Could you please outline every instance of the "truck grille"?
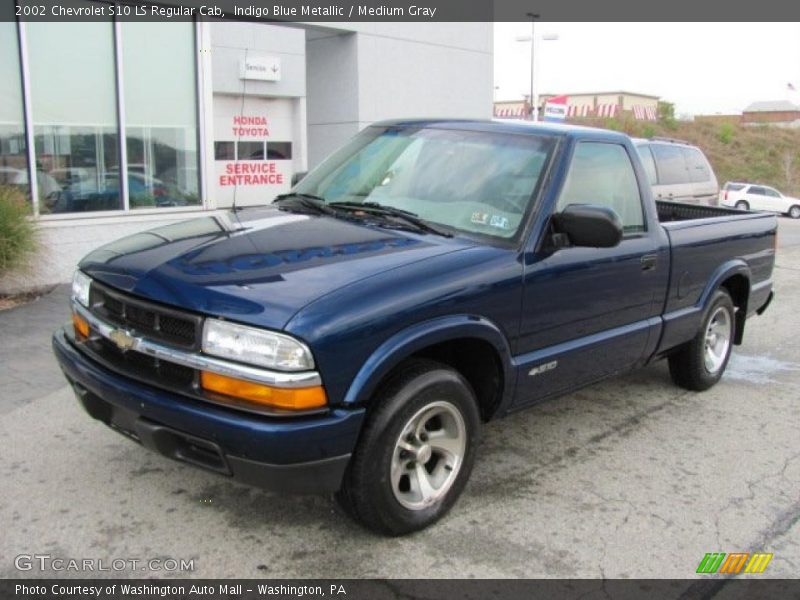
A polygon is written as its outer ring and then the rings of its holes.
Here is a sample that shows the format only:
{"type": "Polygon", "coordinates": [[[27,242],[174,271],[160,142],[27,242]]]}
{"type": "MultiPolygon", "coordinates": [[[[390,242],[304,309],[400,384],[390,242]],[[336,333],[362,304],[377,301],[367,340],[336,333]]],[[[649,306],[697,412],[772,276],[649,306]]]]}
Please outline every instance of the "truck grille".
{"type": "Polygon", "coordinates": [[[97,337],[87,341],[83,345],[84,350],[97,361],[102,363],[116,371],[130,377],[161,387],[184,393],[195,394],[198,380],[198,372],[191,368],[160,360],[142,353],[134,351],[122,351],[112,342],[104,338],[97,337]]]}
{"type": "Polygon", "coordinates": [[[189,350],[199,350],[201,335],[202,317],[171,309],[118,292],[95,281],[92,285],[90,295],[91,311],[104,320],[146,338],[160,341],[189,350]]]}

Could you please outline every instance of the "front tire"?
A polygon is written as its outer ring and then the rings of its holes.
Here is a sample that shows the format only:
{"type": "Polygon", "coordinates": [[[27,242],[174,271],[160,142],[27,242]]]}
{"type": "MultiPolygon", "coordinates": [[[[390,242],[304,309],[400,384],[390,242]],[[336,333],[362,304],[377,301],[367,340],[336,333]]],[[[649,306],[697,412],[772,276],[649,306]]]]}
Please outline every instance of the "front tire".
{"type": "Polygon", "coordinates": [[[741,200],[735,203],[735,208],[739,210],[745,211],[749,210],[749,203],[745,201],[741,200]]]}
{"type": "Polygon", "coordinates": [[[703,391],[710,388],[718,382],[726,369],[732,348],[735,329],[735,309],[730,296],[725,290],[717,290],[714,295],[698,332],[694,338],[669,357],[669,368],[671,377],[674,383],[683,388],[696,391],[703,391]]]}
{"type": "Polygon", "coordinates": [[[788,214],[788,216],[794,219],[799,219],[800,217],[800,205],[794,205],[789,209],[788,214]]]}
{"type": "Polygon", "coordinates": [[[401,535],[425,528],[444,516],[456,501],[466,484],[473,466],[480,425],[480,419],[475,395],[469,384],[458,372],[443,364],[428,360],[413,360],[405,364],[387,381],[374,400],[377,404],[369,415],[337,499],[349,514],[373,531],[390,535],[401,535]]]}

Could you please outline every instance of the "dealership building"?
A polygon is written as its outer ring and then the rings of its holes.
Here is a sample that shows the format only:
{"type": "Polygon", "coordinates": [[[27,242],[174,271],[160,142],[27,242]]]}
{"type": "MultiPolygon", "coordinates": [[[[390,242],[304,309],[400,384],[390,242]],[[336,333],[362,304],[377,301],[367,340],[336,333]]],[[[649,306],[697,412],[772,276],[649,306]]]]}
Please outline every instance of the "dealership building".
{"type": "Polygon", "coordinates": [[[120,22],[109,19],[103,23],[0,22],[0,184],[20,188],[27,196],[39,234],[39,250],[27,268],[0,278],[0,293],[66,281],[80,257],[104,243],[141,230],[229,207],[264,204],[290,188],[292,175],[312,167],[363,127],[382,119],[411,117],[490,118],[492,114],[492,23],[297,23],[285,24],[203,19],[187,22],[120,22]]]}

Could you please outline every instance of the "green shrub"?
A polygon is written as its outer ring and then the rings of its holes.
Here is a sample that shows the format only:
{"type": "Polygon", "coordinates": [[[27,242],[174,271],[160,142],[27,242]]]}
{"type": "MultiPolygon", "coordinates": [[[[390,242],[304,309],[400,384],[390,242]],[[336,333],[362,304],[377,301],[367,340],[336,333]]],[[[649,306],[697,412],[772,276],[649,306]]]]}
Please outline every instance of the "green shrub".
{"type": "Polygon", "coordinates": [[[718,133],[718,138],[721,143],[725,144],[729,144],[733,139],[734,131],[734,126],[729,123],[723,123],[720,127],[718,133]]]}
{"type": "Polygon", "coordinates": [[[647,124],[643,129],[642,133],[642,137],[649,139],[650,139],[656,136],[656,131],[655,126],[647,124]]]}
{"type": "Polygon", "coordinates": [[[29,206],[23,193],[16,188],[8,186],[0,186],[0,275],[10,271],[22,264],[24,260],[35,248],[35,235],[33,223],[28,218],[29,212],[29,206]]]}

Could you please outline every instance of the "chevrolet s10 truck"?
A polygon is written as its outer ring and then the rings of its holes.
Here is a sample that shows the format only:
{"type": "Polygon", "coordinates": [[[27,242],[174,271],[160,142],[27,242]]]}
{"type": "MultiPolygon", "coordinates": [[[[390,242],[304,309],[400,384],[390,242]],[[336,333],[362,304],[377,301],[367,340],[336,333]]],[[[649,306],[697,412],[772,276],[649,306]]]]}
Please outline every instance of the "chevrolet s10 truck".
{"type": "Polygon", "coordinates": [[[733,345],[742,342],[747,317],[765,310],[771,300],[777,224],[775,216],[711,207],[655,202],[633,143],[621,133],[566,126],[450,120],[385,122],[367,128],[270,205],[231,210],[133,235],[93,251],[80,264],[73,281],[73,323],[54,335],[54,350],[63,371],[89,415],[153,451],[246,483],[284,492],[333,492],[350,515],[377,532],[396,535],[424,528],[448,512],[464,488],[474,463],[481,423],[666,357],[674,383],[691,390],[705,390],[721,379],[733,345]]]}

